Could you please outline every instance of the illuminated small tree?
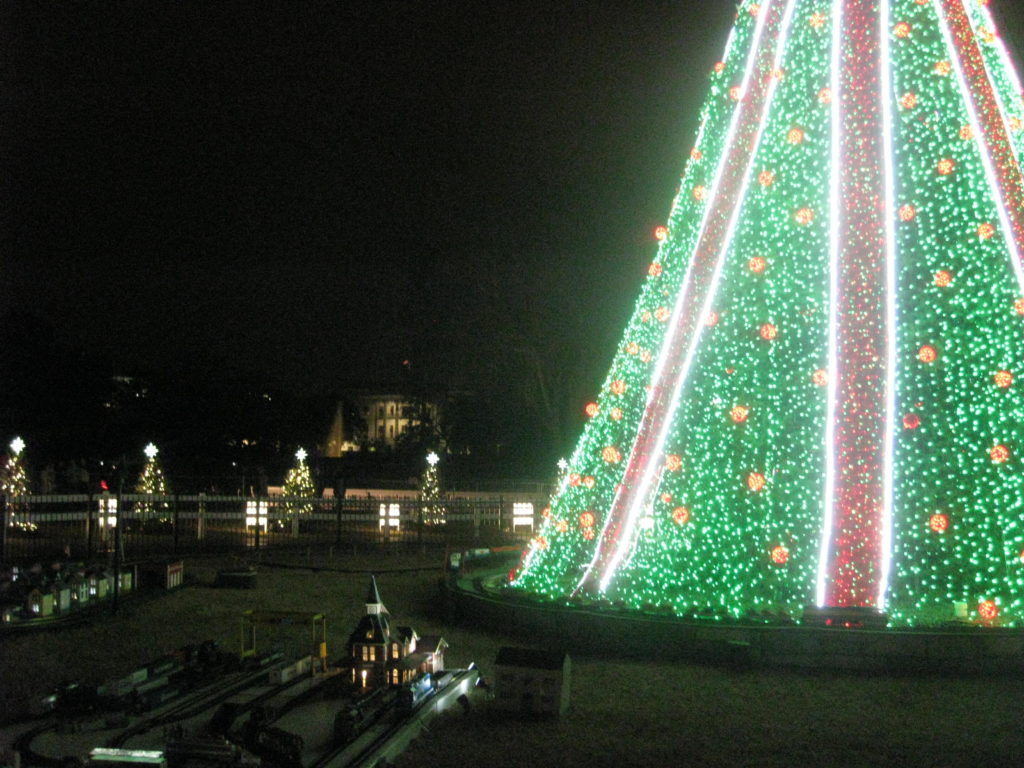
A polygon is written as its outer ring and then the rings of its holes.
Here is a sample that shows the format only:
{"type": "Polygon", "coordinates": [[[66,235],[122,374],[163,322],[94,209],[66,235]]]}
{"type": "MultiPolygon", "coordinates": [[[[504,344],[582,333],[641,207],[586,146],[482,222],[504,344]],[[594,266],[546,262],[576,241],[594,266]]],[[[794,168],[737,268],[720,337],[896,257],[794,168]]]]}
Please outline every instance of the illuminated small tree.
{"type": "Polygon", "coordinates": [[[19,437],[15,437],[10,444],[10,453],[7,458],[0,480],[0,492],[7,497],[8,510],[10,510],[9,525],[27,530],[34,530],[36,526],[28,521],[28,504],[19,497],[25,497],[29,493],[27,473],[22,455],[26,443],[19,437]]]}
{"type": "Polygon", "coordinates": [[[420,485],[420,499],[422,503],[422,513],[423,521],[429,524],[444,524],[446,520],[446,511],[444,505],[440,503],[441,495],[439,476],[437,465],[440,459],[436,452],[431,451],[426,458],[427,466],[421,476],[420,485]]]}
{"type": "Polygon", "coordinates": [[[314,506],[312,499],[316,492],[310,469],[306,462],[307,452],[301,448],[296,453],[296,464],[289,471],[284,482],[285,510],[290,515],[304,515],[312,513],[314,506]]]}
{"type": "MultiPolygon", "coordinates": [[[[135,486],[135,493],[150,496],[169,496],[169,487],[158,458],[158,449],[153,443],[149,443],[144,450],[147,460],[135,486]]],[[[161,522],[168,522],[170,505],[165,501],[156,501],[151,499],[136,502],[135,507],[136,516],[143,521],[157,519],[161,522]]]]}

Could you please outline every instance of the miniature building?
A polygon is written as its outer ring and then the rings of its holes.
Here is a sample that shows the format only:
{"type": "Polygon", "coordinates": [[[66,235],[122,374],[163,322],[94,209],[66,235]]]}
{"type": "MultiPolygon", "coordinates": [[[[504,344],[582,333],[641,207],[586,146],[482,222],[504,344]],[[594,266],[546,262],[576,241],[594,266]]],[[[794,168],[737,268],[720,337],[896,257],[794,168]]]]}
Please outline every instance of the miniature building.
{"type": "Polygon", "coordinates": [[[72,604],[79,606],[87,605],[90,600],[90,584],[89,580],[79,574],[74,574],[68,581],[68,585],[71,591],[71,596],[72,604]]]}
{"type": "Polygon", "coordinates": [[[567,712],[570,697],[571,661],[567,653],[512,647],[502,647],[496,656],[495,705],[501,709],[523,715],[560,717],[567,712]]]}
{"type": "Polygon", "coordinates": [[[42,617],[51,616],[54,611],[54,595],[49,592],[44,592],[38,588],[34,588],[28,594],[26,604],[26,609],[29,614],[34,617],[42,617]]]}
{"type": "Polygon", "coordinates": [[[362,688],[371,689],[388,685],[393,686],[402,685],[415,679],[425,672],[441,671],[443,667],[443,653],[448,644],[440,637],[421,640],[413,628],[406,626],[392,627],[389,614],[380,597],[375,578],[371,577],[366,603],[366,613],[348,639],[348,653],[352,666],[351,681],[362,688]]]}
{"type": "Polygon", "coordinates": [[[60,613],[65,613],[70,610],[72,602],[72,596],[71,589],[68,585],[61,581],[56,581],[52,587],[52,592],[55,602],[55,608],[60,613]]]}

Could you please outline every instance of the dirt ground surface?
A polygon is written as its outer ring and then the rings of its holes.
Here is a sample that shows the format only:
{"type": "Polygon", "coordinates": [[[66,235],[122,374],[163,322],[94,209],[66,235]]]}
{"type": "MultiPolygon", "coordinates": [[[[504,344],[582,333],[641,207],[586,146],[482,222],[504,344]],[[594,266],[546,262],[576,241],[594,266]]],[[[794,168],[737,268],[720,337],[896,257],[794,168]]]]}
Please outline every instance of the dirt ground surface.
{"type": "MultiPolygon", "coordinates": [[[[580,655],[572,658],[572,700],[568,715],[561,720],[525,721],[503,718],[483,706],[441,716],[398,762],[400,768],[560,766],[595,768],[602,766],[1019,766],[1024,760],[1024,680],[1012,677],[895,677],[768,670],[736,670],[696,664],[658,662],[652,649],[652,661],[640,662],[580,655]]],[[[239,566],[239,561],[187,560],[191,586],[156,598],[128,601],[117,615],[103,616],[85,625],[3,636],[0,640],[0,714],[10,713],[65,679],[97,684],[188,643],[216,639],[225,650],[239,647],[240,614],[248,608],[325,612],[331,659],[343,654],[348,633],[363,613],[369,572],[376,573],[381,594],[396,624],[410,624],[421,634],[442,634],[450,644],[447,667],[463,667],[474,661],[488,679],[499,647],[523,642],[469,624],[447,625],[440,607],[441,551],[403,555],[360,552],[342,555],[302,554],[273,558],[294,567],[282,568],[259,562],[256,590],[231,590],[211,587],[218,568],[239,566]]],[[[309,628],[298,625],[286,631],[260,635],[260,644],[279,644],[295,655],[309,652],[309,628]]]]}

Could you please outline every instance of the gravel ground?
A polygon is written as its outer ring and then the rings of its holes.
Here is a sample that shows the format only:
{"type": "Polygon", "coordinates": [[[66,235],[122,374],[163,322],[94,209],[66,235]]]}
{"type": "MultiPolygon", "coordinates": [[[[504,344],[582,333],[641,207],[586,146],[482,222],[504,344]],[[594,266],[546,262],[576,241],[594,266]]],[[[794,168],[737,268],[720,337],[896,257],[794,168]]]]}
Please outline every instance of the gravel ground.
{"type": "MultiPolygon", "coordinates": [[[[502,719],[482,706],[441,717],[399,762],[400,768],[559,766],[791,766],[803,763],[829,766],[1018,766],[1024,753],[1024,681],[1017,678],[902,678],[763,670],[743,671],[681,663],[638,662],[582,656],[573,657],[572,706],[561,721],[521,721],[502,719]]],[[[375,571],[383,598],[397,624],[411,624],[421,634],[443,634],[451,646],[446,660],[449,667],[463,667],[473,660],[490,679],[495,653],[508,639],[470,626],[445,626],[438,604],[441,553],[420,556],[363,554],[325,559],[292,558],[292,565],[310,564],[354,571],[350,573],[260,566],[257,590],[223,590],[210,587],[217,569],[228,564],[211,560],[187,561],[186,570],[198,584],[155,599],[130,603],[118,614],[86,625],[3,638],[0,659],[0,700],[8,711],[60,681],[76,679],[96,684],[185,644],[213,638],[228,650],[238,648],[241,611],[251,608],[326,612],[331,657],[339,656],[348,633],[363,612],[368,572],[375,571]]],[[[296,655],[308,650],[309,632],[304,625],[276,636],[261,636],[260,643],[281,642],[296,655]]]]}

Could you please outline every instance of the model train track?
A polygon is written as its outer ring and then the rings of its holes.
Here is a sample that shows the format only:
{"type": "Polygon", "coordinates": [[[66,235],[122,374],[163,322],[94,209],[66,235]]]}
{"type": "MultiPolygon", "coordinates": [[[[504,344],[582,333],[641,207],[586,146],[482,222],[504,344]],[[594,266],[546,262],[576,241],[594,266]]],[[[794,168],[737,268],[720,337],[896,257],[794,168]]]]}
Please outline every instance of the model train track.
{"type": "MultiPolygon", "coordinates": [[[[120,747],[130,738],[156,727],[182,721],[195,717],[225,701],[240,692],[255,685],[269,674],[269,669],[262,669],[255,672],[238,673],[237,679],[225,686],[223,683],[216,684],[216,690],[211,694],[200,690],[196,698],[191,698],[176,705],[154,717],[146,719],[130,727],[107,742],[108,747],[120,747]]],[[[300,682],[297,678],[281,684],[256,697],[249,703],[249,707],[281,693],[300,682]]]]}

